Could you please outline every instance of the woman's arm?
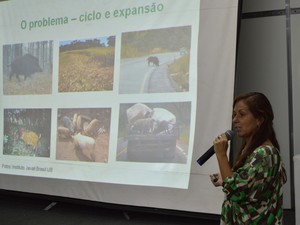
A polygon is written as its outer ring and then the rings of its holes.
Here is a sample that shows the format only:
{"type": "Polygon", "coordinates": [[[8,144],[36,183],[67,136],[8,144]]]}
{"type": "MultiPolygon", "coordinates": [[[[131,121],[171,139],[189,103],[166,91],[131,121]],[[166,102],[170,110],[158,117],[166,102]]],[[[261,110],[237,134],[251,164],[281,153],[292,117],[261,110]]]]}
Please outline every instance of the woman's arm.
{"type": "Polygon", "coordinates": [[[232,170],[230,166],[228,158],[226,154],[225,155],[221,154],[217,154],[217,158],[218,162],[221,175],[223,180],[228,177],[231,177],[233,175],[232,170]]]}
{"type": "Polygon", "coordinates": [[[232,174],[232,169],[229,163],[229,161],[227,155],[228,144],[228,140],[225,134],[221,134],[223,135],[220,135],[215,139],[213,143],[214,145],[214,150],[216,154],[220,171],[221,175],[223,180],[228,177],[231,177],[233,173],[232,174]]]}

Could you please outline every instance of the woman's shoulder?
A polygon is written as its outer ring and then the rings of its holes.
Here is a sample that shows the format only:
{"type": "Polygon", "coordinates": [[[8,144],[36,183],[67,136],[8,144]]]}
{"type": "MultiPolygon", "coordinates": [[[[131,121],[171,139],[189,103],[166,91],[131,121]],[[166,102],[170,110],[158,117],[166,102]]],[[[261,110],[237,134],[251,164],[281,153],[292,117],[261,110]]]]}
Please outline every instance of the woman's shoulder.
{"type": "Polygon", "coordinates": [[[267,143],[268,144],[264,144],[256,148],[253,153],[256,155],[257,154],[263,157],[265,157],[269,155],[274,155],[274,154],[278,155],[279,151],[276,147],[271,144],[267,143]]]}

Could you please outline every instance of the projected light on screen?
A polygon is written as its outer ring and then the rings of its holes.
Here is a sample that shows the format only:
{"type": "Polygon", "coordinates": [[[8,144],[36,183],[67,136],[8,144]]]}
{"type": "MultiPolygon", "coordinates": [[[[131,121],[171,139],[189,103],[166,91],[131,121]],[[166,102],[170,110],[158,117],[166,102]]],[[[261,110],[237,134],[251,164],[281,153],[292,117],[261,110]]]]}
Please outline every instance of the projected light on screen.
{"type": "Polygon", "coordinates": [[[121,104],[120,108],[119,123],[119,134],[117,160],[120,161],[151,162],[183,163],[187,163],[187,158],[189,142],[190,118],[191,106],[189,102],[175,102],[173,103],[151,103],[145,104],[141,103],[131,104],[121,104]]]}
{"type": "Polygon", "coordinates": [[[123,94],[136,93],[153,93],[176,92],[184,92],[189,91],[189,56],[191,37],[191,29],[190,25],[185,27],[176,27],[152,30],[132,32],[122,34],[121,47],[120,84],[119,93],[123,94]]]}
{"type": "Polygon", "coordinates": [[[4,109],[4,140],[3,153],[4,155],[25,156],[48,157],[50,156],[50,136],[51,114],[51,109],[4,109]]]}
{"type": "Polygon", "coordinates": [[[107,91],[113,89],[114,64],[115,48],[115,39],[114,35],[109,37],[95,38],[82,40],[64,41],[60,42],[59,55],[59,92],[74,92],[97,91],[107,91]]]}
{"type": "Polygon", "coordinates": [[[71,160],[76,161],[99,162],[105,163],[108,161],[109,139],[111,115],[111,109],[107,108],[102,108],[80,109],[58,109],[57,128],[57,135],[56,158],[58,160],[71,160]]]}
{"type": "Polygon", "coordinates": [[[42,41],[40,42],[20,43],[16,44],[4,45],[3,48],[3,91],[4,95],[23,95],[52,94],[52,79],[53,57],[53,41],[42,41]]]}
{"type": "Polygon", "coordinates": [[[0,47],[2,51],[0,85],[0,153],[0,189],[59,196],[116,204],[213,213],[219,213],[219,206],[224,194],[212,188],[207,174],[218,167],[213,159],[200,169],[195,160],[211,145],[211,137],[219,130],[229,129],[234,82],[235,38],[237,3],[233,0],[193,0],[185,1],[163,0],[156,2],[141,0],[102,0],[92,1],[78,0],[50,1],[28,0],[24,1],[6,1],[0,3],[0,47]]]}

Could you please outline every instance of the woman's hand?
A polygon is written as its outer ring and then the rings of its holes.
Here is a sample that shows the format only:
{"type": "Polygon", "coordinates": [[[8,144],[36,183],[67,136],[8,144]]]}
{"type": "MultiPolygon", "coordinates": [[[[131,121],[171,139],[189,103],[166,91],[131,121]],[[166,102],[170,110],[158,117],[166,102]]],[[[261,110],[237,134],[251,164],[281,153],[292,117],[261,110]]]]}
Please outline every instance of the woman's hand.
{"type": "Polygon", "coordinates": [[[210,175],[211,181],[215,187],[217,187],[222,186],[223,182],[223,180],[220,174],[221,173],[217,173],[210,175]]]}
{"type": "Polygon", "coordinates": [[[223,180],[228,177],[231,177],[233,173],[232,172],[227,155],[228,144],[228,140],[225,134],[221,134],[215,139],[213,143],[214,145],[214,151],[215,151],[219,166],[220,172],[222,179],[223,180]]]}
{"type": "Polygon", "coordinates": [[[214,145],[214,150],[216,154],[222,156],[226,155],[226,154],[228,147],[228,140],[225,134],[222,134],[220,135],[215,139],[213,143],[214,145]]]}

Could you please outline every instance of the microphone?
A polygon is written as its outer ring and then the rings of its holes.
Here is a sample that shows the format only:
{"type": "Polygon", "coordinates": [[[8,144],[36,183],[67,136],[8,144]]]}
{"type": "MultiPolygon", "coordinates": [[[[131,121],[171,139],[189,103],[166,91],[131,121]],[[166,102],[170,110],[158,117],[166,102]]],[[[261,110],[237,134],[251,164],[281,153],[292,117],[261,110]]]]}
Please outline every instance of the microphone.
{"type": "MultiPolygon", "coordinates": [[[[197,161],[198,165],[199,163],[201,167],[209,158],[213,156],[215,152],[214,150],[214,146],[211,146],[197,161]]],[[[227,136],[228,141],[231,140],[232,140],[234,133],[232,130],[228,130],[225,132],[226,138],[227,136]]]]}

